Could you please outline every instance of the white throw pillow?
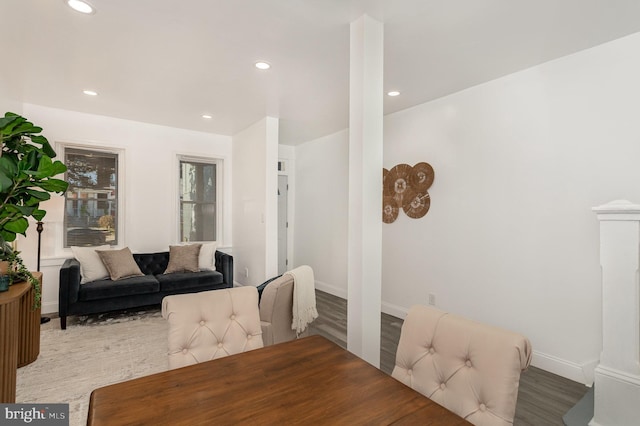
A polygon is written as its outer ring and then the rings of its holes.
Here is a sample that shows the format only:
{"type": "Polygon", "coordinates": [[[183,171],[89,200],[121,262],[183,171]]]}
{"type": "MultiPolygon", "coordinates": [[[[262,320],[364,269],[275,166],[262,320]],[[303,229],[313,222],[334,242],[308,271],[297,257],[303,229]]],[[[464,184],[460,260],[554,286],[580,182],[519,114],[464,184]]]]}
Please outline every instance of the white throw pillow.
{"type": "Polygon", "coordinates": [[[103,246],[83,247],[72,246],[71,249],[75,258],[77,259],[80,264],[81,284],[100,279],[106,279],[110,277],[109,273],[96,250],[110,250],[110,245],[101,245],[103,246]]]}
{"type": "Polygon", "coordinates": [[[214,255],[217,248],[217,242],[212,242],[210,243],[202,243],[200,250],[199,257],[199,270],[216,271],[215,263],[215,259],[214,255]]]}

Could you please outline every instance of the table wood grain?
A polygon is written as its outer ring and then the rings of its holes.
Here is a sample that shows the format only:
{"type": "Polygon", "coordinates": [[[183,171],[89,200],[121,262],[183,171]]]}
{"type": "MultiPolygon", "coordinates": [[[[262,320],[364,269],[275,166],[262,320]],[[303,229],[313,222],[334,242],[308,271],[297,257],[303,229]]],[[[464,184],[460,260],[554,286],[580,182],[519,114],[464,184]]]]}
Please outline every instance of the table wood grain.
{"type": "Polygon", "coordinates": [[[137,425],[284,424],[377,424],[469,425],[466,421],[319,335],[297,340],[128,381],[94,390],[91,395],[88,417],[88,426],[137,425]]]}

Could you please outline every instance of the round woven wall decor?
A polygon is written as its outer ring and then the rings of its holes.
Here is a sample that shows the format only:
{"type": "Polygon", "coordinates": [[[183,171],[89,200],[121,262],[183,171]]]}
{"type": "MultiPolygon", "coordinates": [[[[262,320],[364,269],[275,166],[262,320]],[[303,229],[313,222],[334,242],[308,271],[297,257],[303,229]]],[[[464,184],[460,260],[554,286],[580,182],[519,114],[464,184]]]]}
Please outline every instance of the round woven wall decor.
{"type": "Polygon", "coordinates": [[[383,202],[382,217],[384,223],[390,223],[394,222],[397,218],[400,210],[398,204],[393,196],[383,196],[383,202]]]}
{"type": "Polygon", "coordinates": [[[416,219],[425,216],[430,207],[430,197],[427,191],[416,191],[412,188],[409,188],[404,195],[404,199],[403,210],[408,217],[416,219]]]}
{"type": "Polygon", "coordinates": [[[434,171],[430,164],[425,162],[421,162],[414,165],[410,173],[409,177],[409,181],[412,189],[419,192],[426,191],[430,188],[434,180],[434,171]]]}
{"type": "Polygon", "coordinates": [[[435,174],[431,164],[424,162],[420,162],[412,166],[403,163],[395,166],[388,170],[383,167],[383,223],[393,223],[397,218],[400,208],[404,211],[407,216],[411,218],[420,218],[426,215],[430,207],[430,197],[428,190],[434,182],[435,174]]]}
{"type": "Polygon", "coordinates": [[[409,186],[409,177],[412,167],[407,164],[398,164],[390,170],[385,181],[385,186],[384,191],[390,193],[395,198],[398,205],[401,206],[403,203],[403,194],[409,186]]]}
{"type": "Polygon", "coordinates": [[[387,184],[388,174],[389,176],[389,170],[385,168],[383,168],[383,196],[392,196],[393,194],[392,190],[392,186],[387,184]]]}

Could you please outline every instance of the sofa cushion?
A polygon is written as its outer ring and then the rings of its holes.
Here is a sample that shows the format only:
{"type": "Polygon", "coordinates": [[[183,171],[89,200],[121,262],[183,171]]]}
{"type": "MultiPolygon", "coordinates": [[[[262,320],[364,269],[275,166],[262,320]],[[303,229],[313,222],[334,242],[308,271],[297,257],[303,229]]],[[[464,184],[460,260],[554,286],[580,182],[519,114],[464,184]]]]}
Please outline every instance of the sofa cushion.
{"type": "Polygon", "coordinates": [[[169,254],[168,250],[163,252],[151,253],[134,253],[133,256],[143,274],[148,275],[155,275],[162,274],[167,268],[169,258],[169,254]]]}
{"type": "Polygon", "coordinates": [[[80,264],[81,284],[96,280],[109,278],[109,273],[96,250],[109,250],[111,246],[107,245],[101,246],[83,247],[71,246],[72,253],[76,259],[80,264]]]}
{"type": "Polygon", "coordinates": [[[97,251],[105,266],[109,272],[111,280],[117,280],[125,278],[143,275],[135,261],[129,248],[126,247],[120,250],[97,251]]]}
{"type": "Polygon", "coordinates": [[[223,284],[223,277],[221,273],[216,271],[203,271],[199,272],[181,272],[169,274],[165,274],[155,275],[160,284],[160,291],[165,292],[178,292],[183,289],[190,288],[208,287],[219,284],[223,284]]]}
{"type": "Polygon", "coordinates": [[[143,294],[154,293],[159,291],[160,285],[157,279],[151,275],[126,278],[114,281],[109,279],[89,282],[81,286],[78,296],[79,301],[86,301],[97,300],[115,297],[119,297],[143,294]]]}
{"type": "Polygon", "coordinates": [[[215,252],[217,248],[217,242],[211,242],[209,243],[203,243],[200,249],[199,258],[199,267],[201,271],[216,271],[215,262],[215,252]]]}
{"type": "Polygon", "coordinates": [[[167,268],[164,273],[169,274],[180,272],[199,272],[199,253],[201,248],[201,244],[189,244],[191,245],[177,246],[170,246],[169,261],[167,268]]]}

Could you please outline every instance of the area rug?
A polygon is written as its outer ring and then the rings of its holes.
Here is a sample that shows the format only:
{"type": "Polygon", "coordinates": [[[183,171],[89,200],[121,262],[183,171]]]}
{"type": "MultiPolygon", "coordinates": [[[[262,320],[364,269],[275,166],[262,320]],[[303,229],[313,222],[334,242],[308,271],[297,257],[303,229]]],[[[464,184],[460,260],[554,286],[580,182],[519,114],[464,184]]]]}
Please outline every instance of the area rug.
{"type": "Polygon", "coordinates": [[[111,314],[69,318],[67,330],[60,330],[59,318],[54,319],[42,328],[40,353],[36,361],[17,370],[16,403],[69,403],[70,426],[86,425],[90,394],[94,389],[111,384],[168,370],[167,345],[168,324],[161,316],[159,309],[149,309],[111,314]]]}

